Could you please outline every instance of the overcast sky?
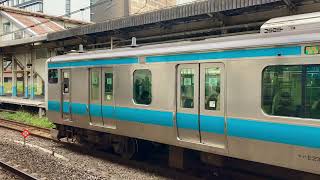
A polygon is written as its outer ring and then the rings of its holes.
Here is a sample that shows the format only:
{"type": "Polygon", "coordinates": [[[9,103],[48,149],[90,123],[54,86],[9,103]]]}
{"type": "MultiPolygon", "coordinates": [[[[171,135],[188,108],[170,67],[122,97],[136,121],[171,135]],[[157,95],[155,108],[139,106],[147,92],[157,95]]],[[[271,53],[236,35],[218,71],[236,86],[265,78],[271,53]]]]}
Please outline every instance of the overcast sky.
{"type": "Polygon", "coordinates": [[[177,0],[177,3],[180,4],[184,4],[190,2],[195,1],[197,0],[177,0]]]}

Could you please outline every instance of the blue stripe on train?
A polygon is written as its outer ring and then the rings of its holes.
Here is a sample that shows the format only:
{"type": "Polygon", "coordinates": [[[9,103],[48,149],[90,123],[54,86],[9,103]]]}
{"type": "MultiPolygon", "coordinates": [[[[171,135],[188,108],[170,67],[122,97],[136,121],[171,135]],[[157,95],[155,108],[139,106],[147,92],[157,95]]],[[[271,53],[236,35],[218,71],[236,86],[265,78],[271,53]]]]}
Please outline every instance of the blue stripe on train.
{"type": "Polygon", "coordinates": [[[285,144],[289,144],[314,148],[320,148],[320,128],[316,127],[305,126],[288,124],[277,123],[256,121],[252,120],[248,120],[233,118],[228,118],[228,135],[230,136],[267,141],[285,144]]]}
{"type": "Polygon", "coordinates": [[[72,67],[80,67],[95,66],[110,65],[129,64],[135,64],[139,62],[138,58],[121,58],[117,59],[109,59],[91,60],[73,61],[66,62],[62,62],[48,63],[48,68],[51,69],[57,68],[72,67]]]}
{"type": "MultiPolygon", "coordinates": [[[[266,122],[255,120],[251,120],[232,118],[227,118],[227,130],[228,136],[259,140],[294,145],[315,148],[320,148],[320,127],[316,127],[297,125],[280,123],[266,122]]],[[[139,109],[120,107],[116,107],[114,112],[112,106],[104,106],[103,111],[104,117],[112,118],[124,121],[134,122],[164,126],[169,127],[173,127],[173,113],[169,112],[150,110],[139,109]]],[[[217,117],[200,115],[200,127],[202,131],[213,133],[224,134],[224,117],[217,117]]],[[[193,130],[197,130],[198,125],[196,119],[197,115],[178,113],[177,116],[177,123],[179,127],[193,130]]],[[[79,115],[87,114],[86,111],[86,104],[72,103],[72,113],[79,115]]],[[[48,101],[48,110],[53,111],[60,112],[60,103],[56,101],[48,101]]],[[[99,106],[95,106],[99,108],[99,106]]]]}
{"type": "Polygon", "coordinates": [[[299,46],[290,46],[292,47],[287,47],[267,48],[253,49],[237,50],[233,50],[218,52],[197,53],[183,54],[172,55],[156,56],[152,56],[146,57],[146,63],[165,62],[188,61],[210,60],[211,58],[212,60],[219,59],[242,58],[263,57],[268,57],[282,55],[280,56],[301,55],[301,47],[299,46]]]}
{"type": "Polygon", "coordinates": [[[199,125],[200,125],[200,129],[203,132],[213,133],[220,134],[224,134],[225,132],[225,117],[213,116],[200,115],[200,124],[199,123],[198,120],[198,115],[194,114],[181,113],[177,113],[177,118],[176,116],[177,122],[177,126],[180,128],[185,129],[189,129],[198,131],[199,129],[199,125]]]}
{"type": "Polygon", "coordinates": [[[115,110],[115,119],[123,120],[125,121],[129,121],[147,124],[161,125],[162,126],[173,127],[173,114],[174,113],[170,112],[151,110],[138,109],[121,107],[116,107],[115,110]]]}

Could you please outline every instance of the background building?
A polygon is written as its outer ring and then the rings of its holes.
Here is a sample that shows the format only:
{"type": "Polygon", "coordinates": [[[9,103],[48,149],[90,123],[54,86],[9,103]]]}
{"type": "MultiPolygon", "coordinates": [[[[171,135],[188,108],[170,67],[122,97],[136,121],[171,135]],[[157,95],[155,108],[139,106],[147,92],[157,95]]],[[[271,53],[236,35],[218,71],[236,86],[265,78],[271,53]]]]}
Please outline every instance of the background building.
{"type": "Polygon", "coordinates": [[[177,0],[118,0],[114,1],[110,0],[92,0],[91,2],[92,4],[97,3],[101,4],[99,6],[91,7],[91,21],[96,22],[100,22],[126,16],[143,13],[160,9],[177,5],[177,0]]]}
{"type": "Polygon", "coordinates": [[[146,12],[157,10],[162,8],[166,8],[177,5],[177,4],[176,0],[129,0],[129,13],[130,15],[143,13],[146,12]]]}
{"type": "Polygon", "coordinates": [[[57,16],[61,16],[66,15],[66,17],[71,17],[69,18],[85,21],[90,21],[90,8],[86,8],[89,7],[92,0],[0,0],[0,4],[2,5],[19,8],[29,11],[34,12],[39,12],[50,15],[57,16]],[[69,13],[73,12],[78,10],[80,10],[79,12],[72,14],[69,13]]]}
{"type": "Polygon", "coordinates": [[[31,12],[16,8],[4,6],[0,6],[0,78],[0,98],[2,98],[2,102],[10,102],[12,96],[17,102],[25,101],[32,102],[37,107],[44,107],[44,85],[46,77],[45,72],[45,62],[50,57],[56,55],[56,52],[42,44],[47,40],[47,34],[50,33],[61,31],[88,24],[87,22],[80,21],[67,18],[52,16],[37,12],[31,12]],[[14,45],[22,45],[18,48],[14,49],[14,45]]]}

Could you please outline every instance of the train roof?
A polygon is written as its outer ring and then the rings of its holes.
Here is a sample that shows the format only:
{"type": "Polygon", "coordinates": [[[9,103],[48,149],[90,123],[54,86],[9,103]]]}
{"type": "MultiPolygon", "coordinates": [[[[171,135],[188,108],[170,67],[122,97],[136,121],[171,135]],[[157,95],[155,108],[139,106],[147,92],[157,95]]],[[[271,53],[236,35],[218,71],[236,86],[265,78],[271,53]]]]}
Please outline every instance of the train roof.
{"type": "Polygon", "coordinates": [[[110,50],[99,50],[82,53],[72,53],[54,57],[48,60],[48,62],[55,62],[74,61],[96,59],[110,59],[122,57],[154,56],[165,54],[176,54],[190,52],[213,51],[220,51],[230,49],[252,48],[272,46],[296,44],[320,42],[320,36],[319,32],[320,26],[320,13],[308,13],[310,14],[292,16],[272,19],[266,22],[261,28],[261,33],[240,35],[207,39],[199,41],[184,41],[172,43],[167,43],[152,45],[147,45],[143,46],[122,48],[110,50]],[[313,20],[308,20],[309,24],[304,23],[303,19],[311,19],[313,20]],[[266,33],[264,29],[271,28],[270,32],[266,33]],[[304,25],[310,28],[304,29],[299,27],[304,25]],[[289,31],[282,27],[291,27],[289,31]],[[299,28],[291,28],[295,26],[299,28]],[[280,27],[283,31],[279,31],[280,27]],[[299,21],[297,23],[293,20],[299,21]],[[276,31],[272,31],[273,28],[276,31]]]}

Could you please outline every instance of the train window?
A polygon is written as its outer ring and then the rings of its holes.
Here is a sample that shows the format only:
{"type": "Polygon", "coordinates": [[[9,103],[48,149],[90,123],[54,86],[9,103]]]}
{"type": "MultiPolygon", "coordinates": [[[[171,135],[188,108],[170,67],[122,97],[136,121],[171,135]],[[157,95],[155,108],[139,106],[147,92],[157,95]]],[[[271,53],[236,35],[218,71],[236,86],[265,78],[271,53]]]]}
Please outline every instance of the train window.
{"type": "Polygon", "coordinates": [[[209,68],[205,69],[205,109],[208,110],[220,110],[220,86],[221,70],[219,67],[215,67],[213,68],[209,68]]]}
{"type": "Polygon", "coordinates": [[[133,90],[133,96],[135,103],[140,104],[148,105],[151,104],[152,98],[152,82],[151,84],[152,76],[151,71],[146,69],[140,69],[142,70],[138,70],[134,71],[133,76],[133,81],[134,85],[133,90]]]}
{"type": "Polygon", "coordinates": [[[320,119],[320,65],[315,65],[311,66],[307,66],[306,69],[306,73],[305,92],[305,116],[308,117],[316,119],[320,119]]]}
{"type": "Polygon", "coordinates": [[[96,71],[91,71],[91,100],[99,100],[100,98],[100,72],[96,71]]]}
{"type": "Polygon", "coordinates": [[[185,68],[180,70],[180,82],[181,86],[180,87],[180,106],[183,108],[194,108],[194,78],[195,74],[194,69],[189,68],[185,68]]]}
{"type": "Polygon", "coordinates": [[[49,69],[48,74],[48,81],[50,84],[54,84],[58,83],[58,70],[56,69],[49,69]]]}
{"type": "Polygon", "coordinates": [[[63,72],[63,93],[68,94],[70,90],[70,86],[69,88],[70,84],[70,73],[68,72],[63,72]]]}
{"type": "Polygon", "coordinates": [[[270,66],[266,68],[263,72],[262,93],[262,108],[267,114],[279,116],[299,117],[304,118],[320,118],[320,65],[292,65],[288,66],[270,66]]]}
{"type": "Polygon", "coordinates": [[[105,74],[105,86],[104,99],[106,102],[111,101],[112,101],[113,97],[113,73],[107,72],[105,74]]]}

